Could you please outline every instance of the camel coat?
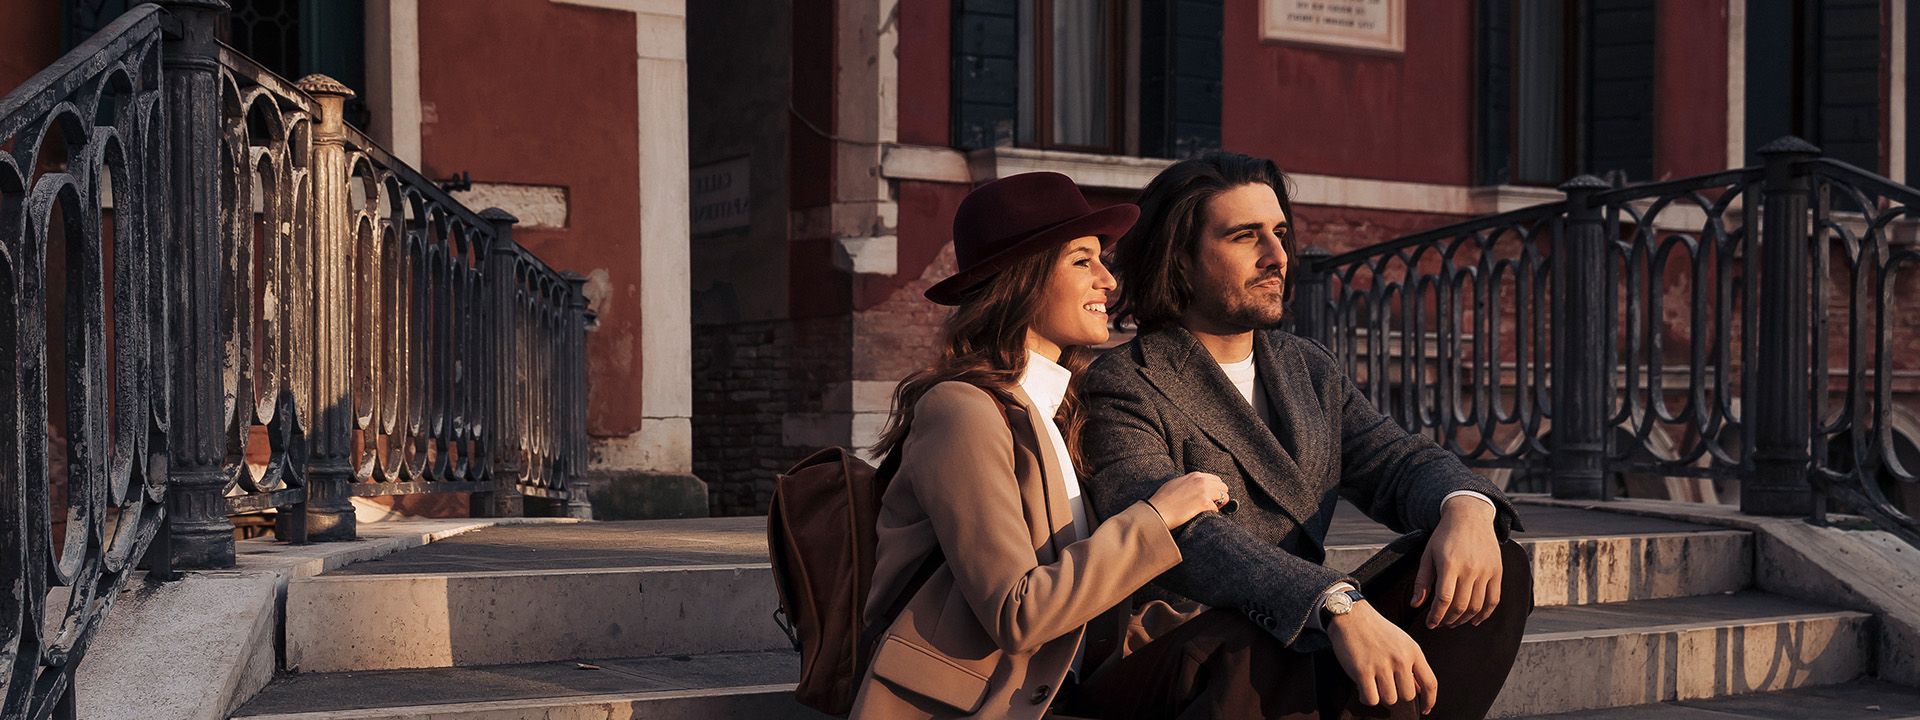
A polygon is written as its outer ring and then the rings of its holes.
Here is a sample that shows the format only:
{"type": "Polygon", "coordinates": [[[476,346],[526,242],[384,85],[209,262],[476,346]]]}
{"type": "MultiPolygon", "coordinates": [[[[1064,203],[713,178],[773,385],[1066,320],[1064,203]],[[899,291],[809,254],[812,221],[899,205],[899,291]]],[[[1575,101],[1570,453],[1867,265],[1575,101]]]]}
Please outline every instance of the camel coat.
{"type": "Polygon", "coordinates": [[[878,552],[869,613],[883,613],[931,551],[942,548],[947,562],[932,574],[882,636],[854,704],[851,718],[1040,718],[1068,671],[1089,621],[1128,599],[1135,590],[1180,562],[1180,553],[1158,512],[1145,502],[1137,502],[1098,525],[1088,537],[1075,542],[1061,471],[1034,403],[1016,387],[1017,406],[1006,411],[984,390],[962,382],[946,382],[931,389],[918,401],[898,473],[885,493],[877,527],[878,552]]]}

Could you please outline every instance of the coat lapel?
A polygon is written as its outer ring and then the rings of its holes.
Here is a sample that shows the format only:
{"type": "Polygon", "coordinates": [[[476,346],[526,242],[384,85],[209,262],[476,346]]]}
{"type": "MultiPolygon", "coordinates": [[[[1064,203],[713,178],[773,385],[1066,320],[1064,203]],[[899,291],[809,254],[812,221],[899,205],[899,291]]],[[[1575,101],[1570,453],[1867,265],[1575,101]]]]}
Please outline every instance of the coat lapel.
{"type": "Polygon", "coordinates": [[[1042,474],[1040,480],[1039,505],[1040,515],[1047,520],[1046,539],[1053,552],[1053,557],[1057,559],[1068,542],[1063,540],[1062,533],[1072,528],[1072,518],[1065,491],[1063,471],[1053,451],[1050,436],[1045,425],[1047,418],[1043,417],[1030,397],[1017,385],[1010,390],[1026,419],[1025,428],[1031,443],[1030,448],[1038,458],[1042,474]]]}
{"type": "MultiPolygon", "coordinates": [[[[1142,372],[1173,406],[1195,423],[1207,437],[1230,454],[1246,477],[1272,499],[1297,523],[1302,525],[1318,511],[1320,496],[1318,483],[1302,475],[1295,458],[1276,436],[1278,428],[1293,428],[1292,420],[1270,429],[1193,336],[1183,328],[1175,327],[1142,336],[1139,341],[1146,360],[1142,372]]],[[[1260,366],[1268,396],[1283,397],[1276,390],[1270,360],[1260,366]]],[[[1286,413],[1287,407],[1275,404],[1276,413],[1286,413]]]]}

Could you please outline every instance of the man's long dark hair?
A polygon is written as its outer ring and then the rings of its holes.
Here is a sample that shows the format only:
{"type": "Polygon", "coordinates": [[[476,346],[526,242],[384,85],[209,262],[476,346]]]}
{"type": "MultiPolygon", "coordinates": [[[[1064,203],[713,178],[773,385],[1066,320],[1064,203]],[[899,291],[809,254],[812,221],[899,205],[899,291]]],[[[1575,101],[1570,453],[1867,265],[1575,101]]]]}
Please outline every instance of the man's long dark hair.
{"type": "MultiPolygon", "coordinates": [[[[1204,221],[1203,212],[1206,202],[1219,194],[1245,184],[1263,184],[1272,188],[1289,223],[1297,229],[1300,223],[1291,206],[1286,177],[1271,160],[1231,152],[1213,151],[1173,164],[1155,178],[1143,192],[1138,202],[1143,212],[1138,223],[1114,245],[1114,270],[1120,285],[1115,315],[1130,315],[1143,333],[1178,322],[1194,298],[1194,290],[1188,278],[1204,221]]],[[[1293,286],[1290,275],[1296,257],[1295,232],[1288,233],[1282,243],[1289,258],[1288,277],[1283,278],[1284,297],[1290,298],[1293,286]]]]}
{"type": "MultiPolygon", "coordinates": [[[[906,437],[912,423],[915,405],[928,390],[945,381],[962,381],[982,388],[1004,406],[1016,406],[1012,391],[1027,366],[1027,332],[1039,314],[1041,291],[1059,259],[1071,245],[1063,242],[1059,247],[1017,260],[970,294],[947,318],[941,357],[936,362],[904,379],[895,390],[890,417],[880,440],[871,449],[879,457],[896,450],[906,437]]],[[[1055,419],[1077,464],[1081,418],[1076,383],[1072,383],[1055,419]]],[[[1058,362],[1077,376],[1093,358],[1086,348],[1065,347],[1058,362]]]]}

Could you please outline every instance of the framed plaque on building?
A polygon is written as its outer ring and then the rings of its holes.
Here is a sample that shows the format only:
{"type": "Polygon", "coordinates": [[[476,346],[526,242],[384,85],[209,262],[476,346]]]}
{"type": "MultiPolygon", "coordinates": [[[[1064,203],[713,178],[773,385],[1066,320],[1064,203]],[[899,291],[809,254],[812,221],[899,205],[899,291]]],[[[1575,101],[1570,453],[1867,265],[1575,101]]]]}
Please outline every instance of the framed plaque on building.
{"type": "Polygon", "coordinates": [[[1405,0],[1261,0],[1261,39],[1319,47],[1379,53],[1401,54],[1405,48],[1405,0]]]}

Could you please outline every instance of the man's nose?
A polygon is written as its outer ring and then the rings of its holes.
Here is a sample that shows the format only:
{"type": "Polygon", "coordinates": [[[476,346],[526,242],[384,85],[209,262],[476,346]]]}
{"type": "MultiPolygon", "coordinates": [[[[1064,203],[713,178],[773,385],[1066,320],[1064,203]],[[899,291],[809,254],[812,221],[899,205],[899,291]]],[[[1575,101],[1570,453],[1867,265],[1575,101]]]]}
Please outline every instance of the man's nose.
{"type": "Polygon", "coordinates": [[[1283,243],[1278,235],[1266,234],[1261,240],[1262,250],[1260,261],[1262,267],[1276,266],[1284,270],[1289,260],[1283,243]]]}

